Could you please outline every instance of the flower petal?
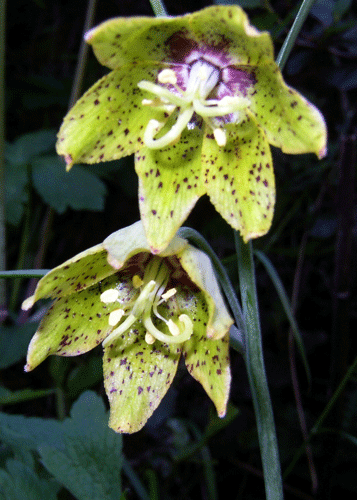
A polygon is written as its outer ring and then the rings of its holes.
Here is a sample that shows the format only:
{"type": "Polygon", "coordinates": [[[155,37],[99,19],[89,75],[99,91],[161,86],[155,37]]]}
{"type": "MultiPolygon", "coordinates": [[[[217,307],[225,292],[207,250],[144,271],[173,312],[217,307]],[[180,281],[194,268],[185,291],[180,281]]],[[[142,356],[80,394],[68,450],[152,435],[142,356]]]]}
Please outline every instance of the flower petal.
{"type": "Polygon", "coordinates": [[[153,253],[161,252],[169,243],[178,229],[186,219],[195,204],[200,197],[205,192],[201,180],[201,155],[202,133],[197,127],[192,130],[186,130],[182,133],[180,141],[162,150],[155,150],[144,147],[136,156],[135,168],[139,178],[139,201],[141,216],[149,244],[153,253]]]}
{"type": "Polygon", "coordinates": [[[270,149],[267,139],[262,129],[256,126],[253,121],[247,118],[243,123],[234,125],[227,125],[228,138],[227,145],[223,147],[219,147],[211,134],[206,134],[203,144],[203,168],[207,193],[215,207],[225,220],[235,229],[240,231],[245,241],[264,235],[269,229],[271,225],[275,200],[275,182],[270,149]]]}
{"type": "Polygon", "coordinates": [[[137,321],[130,330],[124,333],[109,346],[105,347],[103,360],[104,382],[110,405],[110,417],[109,426],[117,432],[132,433],[140,430],[157,407],[170,386],[173,380],[181,353],[181,348],[165,346],[158,342],[149,346],[144,339],[146,331],[141,322],[137,321]]]}
{"type": "Polygon", "coordinates": [[[41,298],[54,298],[66,295],[83,290],[97,282],[100,281],[114,273],[114,269],[107,263],[107,254],[101,243],[80,253],[53,269],[48,273],[38,282],[34,295],[25,301],[22,309],[27,309],[32,307],[33,303],[41,298]]]}
{"type": "Polygon", "coordinates": [[[195,316],[192,320],[196,322],[202,321],[202,316],[204,313],[208,316],[203,322],[207,337],[214,339],[219,339],[225,336],[233,322],[225,305],[210,259],[205,253],[189,244],[178,257],[180,263],[194,284],[196,284],[202,292],[206,303],[197,300],[197,294],[191,296],[180,293],[177,294],[178,305],[180,309],[191,317],[190,309],[195,316]]]}
{"type": "MultiPolygon", "coordinates": [[[[141,252],[146,252],[150,253],[150,247],[145,234],[142,221],[138,221],[131,225],[113,233],[103,241],[103,245],[108,253],[108,260],[115,269],[120,269],[124,264],[128,260],[133,256],[141,252]]],[[[174,255],[181,251],[188,244],[185,239],[175,236],[170,242],[168,246],[159,256],[163,257],[174,255]]]]}
{"type": "Polygon", "coordinates": [[[229,395],[231,376],[229,358],[229,334],[225,335],[222,339],[216,340],[208,339],[205,333],[205,328],[203,324],[199,325],[195,324],[195,334],[188,341],[184,343],[183,350],[186,366],[191,375],[201,384],[215,405],[219,416],[224,417],[226,413],[226,409],[229,395]]]}
{"type": "Polygon", "coordinates": [[[309,153],[315,153],[321,160],[326,154],[327,132],[324,118],[317,108],[299,93],[285,84],[280,71],[276,64],[266,65],[254,68],[254,74],[256,81],[253,92],[249,97],[252,102],[251,110],[256,117],[256,120],[266,133],[269,143],[282,149],[283,152],[292,154],[309,153]]]}
{"type": "MultiPolygon", "coordinates": [[[[183,37],[181,46],[173,49],[170,38],[178,33],[187,34],[189,16],[182,17],[166,18],[144,17],[118,18],[109,20],[94,28],[87,33],[85,38],[88,43],[92,45],[95,54],[100,63],[112,69],[114,69],[126,64],[143,61],[159,62],[163,61],[168,62],[175,62],[176,51],[179,49],[185,50],[185,38],[183,37]]],[[[189,35],[185,35],[189,38],[186,44],[190,44],[189,35]]]]}
{"type": "Polygon", "coordinates": [[[272,41],[268,32],[260,32],[250,24],[247,16],[243,10],[237,6],[212,6],[194,13],[190,17],[190,28],[194,34],[198,42],[204,46],[201,50],[208,50],[205,59],[214,61],[216,59],[216,64],[223,67],[228,64],[250,65],[261,64],[267,61],[273,61],[274,54],[272,41]]]}
{"type": "Polygon", "coordinates": [[[108,317],[111,311],[118,308],[122,304],[129,301],[136,292],[133,288],[130,277],[121,277],[119,284],[117,275],[112,275],[99,283],[78,293],[57,299],[43,318],[37,331],[30,342],[28,349],[26,371],[32,370],[51,354],[55,354],[63,356],[75,356],[91,350],[104,340],[113,328],[108,322],[108,317]],[[110,288],[116,288],[120,294],[116,303],[104,304],[100,299],[101,293],[110,288]]]}
{"type": "Polygon", "coordinates": [[[157,74],[163,68],[150,64],[143,64],[129,65],[116,70],[103,77],[92,87],[83,96],[68,113],[65,118],[58,135],[57,152],[65,158],[68,170],[75,163],[96,163],[102,161],[114,160],[133,153],[143,146],[143,134],[150,119],[154,118],[161,122],[166,120],[164,112],[152,107],[142,105],[142,99],[148,96],[137,87],[137,83],[142,80],[155,81],[157,74]]]}

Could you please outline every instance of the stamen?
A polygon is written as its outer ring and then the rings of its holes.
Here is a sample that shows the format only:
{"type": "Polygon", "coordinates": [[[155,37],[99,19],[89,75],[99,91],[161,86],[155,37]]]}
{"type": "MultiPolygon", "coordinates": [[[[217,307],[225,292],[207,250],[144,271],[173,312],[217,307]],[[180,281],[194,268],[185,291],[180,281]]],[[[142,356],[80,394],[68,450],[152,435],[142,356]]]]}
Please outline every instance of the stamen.
{"type": "Polygon", "coordinates": [[[144,318],[144,325],[150,334],[158,340],[164,343],[170,344],[174,344],[181,343],[187,341],[191,337],[193,330],[193,325],[191,320],[187,315],[183,314],[179,317],[179,320],[184,323],[184,331],[178,335],[169,335],[165,334],[156,328],[152,322],[150,315],[150,311],[145,311],[144,318]]]}
{"type": "Polygon", "coordinates": [[[120,309],[118,309],[113,311],[109,314],[109,318],[108,322],[110,326],[114,326],[118,324],[123,316],[124,314],[124,310],[120,309]]]}
{"type": "Polygon", "coordinates": [[[159,83],[176,85],[177,81],[177,77],[175,73],[172,69],[163,69],[158,75],[158,81],[159,83]]]}
{"type": "Polygon", "coordinates": [[[109,289],[105,291],[100,295],[100,300],[105,303],[112,303],[116,301],[118,299],[119,295],[119,291],[115,289],[109,289]]]}
{"type": "Polygon", "coordinates": [[[156,120],[150,120],[145,131],[144,136],[144,141],[147,147],[154,149],[160,149],[170,145],[180,138],[182,132],[187,125],[191,119],[194,112],[193,106],[189,108],[184,110],[179,114],[176,123],[172,127],[165,135],[158,139],[154,139],[154,137],[158,131],[158,124],[160,124],[162,129],[163,124],[162,124],[156,120]]]}
{"type": "Polygon", "coordinates": [[[218,146],[222,147],[226,145],[227,141],[226,133],[225,133],[224,129],[220,128],[217,128],[213,130],[213,134],[218,146]]]}
{"type": "Polygon", "coordinates": [[[122,324],[114,330],[112,332],[101,344],[105,347],[109,344],[113,342],[117,337],[124,333],[137,321],[137,317],[133,316],[135,315],[130,314],[122,324]]]}

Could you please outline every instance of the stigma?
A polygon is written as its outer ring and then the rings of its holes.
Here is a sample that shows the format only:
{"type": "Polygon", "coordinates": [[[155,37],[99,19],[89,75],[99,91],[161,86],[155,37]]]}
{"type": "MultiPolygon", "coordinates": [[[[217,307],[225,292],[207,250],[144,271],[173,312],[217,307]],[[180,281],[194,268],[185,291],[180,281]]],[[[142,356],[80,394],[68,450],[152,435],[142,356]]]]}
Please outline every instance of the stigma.
{"type": "Polygon", "coordinates": [[[195,113],[201,117],[209,126],[218,145],[225,146],[227,142],[226,132],[222,126],[224,122],[221,118],[230,114],[235,124],[241,122],[244,117],[243,111],[250,105],[250,100],[246,97],[240,95],[232,96],[225,96],[220,99],[209,98],[214,90],[221,81],[221,69],[202,59],[198,59],[191,64],[186,86],[186,91],[179,87],[177,75],[173,69],[165,68],[159,73],[157,78],[158,84],[144,80],[138,83],[139,88],[153,94],[154,99],[143,99],[142,104],[146,106],[151,106],[166,112],[169,116],[177,109],[176,121],[168,131],[160,136],[160,132],[167,123],[152,119],[148,122],[144,135],[144,144],[151,149],[160,149],[173,144],[179,140],[185,128],[189,128],[195,113]]]}

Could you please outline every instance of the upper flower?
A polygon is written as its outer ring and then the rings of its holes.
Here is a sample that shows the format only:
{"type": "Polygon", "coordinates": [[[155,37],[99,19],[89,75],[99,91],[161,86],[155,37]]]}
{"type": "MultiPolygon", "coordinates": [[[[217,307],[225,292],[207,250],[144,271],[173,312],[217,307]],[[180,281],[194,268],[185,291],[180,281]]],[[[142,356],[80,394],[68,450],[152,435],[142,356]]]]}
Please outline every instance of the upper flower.
{"type": "Polygon", "coordinates": [[[151,250],[155,253],[165,248],[200,196],[207,193],[221,215],[248,240],[266,233],[271,224],[275,199],[274,177],[269,143],[288,153],[315,152],[320,159],[326,154],[326,127],[321,113],[297,92],[286,85],[274,60],[273,45],[268,33],[258,31],[249,24],[246,14],[237,6],[217,6],[207,8],[195,13],[175,18],[122,18],[110,20],[87,33],[86,39],[92,46],[99,61],[113,70],[94,85],[77,103],[66,117],[59,134],[58,152],[65,156],[68,168],[74,163],[107,161],[136,152],[136,168],[139,178],[139,199],[141,215],[151,250]]]}
{"type": "Polygon", "coordinates": [[[50,355],[75,356],[90,350],[102,342],[104,349],[103,364],[105,388],[110,402],[110,425],[116,432],[134,432],[140,429],[158,406],[173,380],[182,352],[187,367],[192,376],[200,382],[215,405],[220,416],[225,416],[230,384],[228,331],[233,322],[223,301],[209,258],[182,238],[175,237],[165,251],[159,256],[152,255],[140,221],[111,235],[101,244],[84,251],[51,271],[39,281],[34,295],[24,302],[23,308],[28,309],[40,298],[50,297],[56,299],[43,319],[29,346],[25,370],[30,371],[50,355]]]}

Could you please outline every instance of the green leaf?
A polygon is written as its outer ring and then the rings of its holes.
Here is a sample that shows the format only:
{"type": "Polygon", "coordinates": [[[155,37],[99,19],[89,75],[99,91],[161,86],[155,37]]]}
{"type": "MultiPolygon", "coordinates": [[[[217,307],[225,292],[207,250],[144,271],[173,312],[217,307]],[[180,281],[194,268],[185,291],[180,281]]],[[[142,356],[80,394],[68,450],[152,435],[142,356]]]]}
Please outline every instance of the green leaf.
{"type": "Polygon", "coordinates": [[[121,493],[121,470],[123,458],[122,451],[122,439],[120,435],[114,433],[107,425],[107,416],[102,399],[94,393],[89,391],[82,394],[73,406],[71,412],[71,417],[63,422],[65,450],[59,450],[52,446],[42,445],[39,449],[43,465],[79,500],[119,500],[121,493]]]}
{"type": "Polygon", "coordinates": [[[26,389],[15,391],[11,391],[5,388],[0,386],[0,405],[12,404],[21,403],[21,402],[39,398],[44,397],[55,392],[51,389],[43,390],[38,390],[26,389]]]}
{"type": "Polygon", "coordinates": [[[6,463],[6,470],[0,469],[0,500],[56,500],[59,487],[57,483],[52,480],[41,479],[30,467],[14,459],[8,459],[6,463]]]}
{"type": "Polygon", "coordinates": [[[23,359],[26,355],[29,341],[35,332],[38,325],[38,323],[28,323],[20,326],[0,326],[0,369],[4,369],[9,367],[23,359]]]}
{"type": "Polygon", "coordinates": [[[62,160],[56,156],[49,155],[36,158],[31,162],[33,169],[32,175],[34,186],[44,201],[59,213],[64,213],[67,208],[71,208],[75,210],[85,210],[100,211],[104,209],[104,200],[106,192],[106,188],[104,183],[99,178],[82,167],[78,165],[71,173],[66,173],[62,160]]]}
{"type": "Polygon", "coordinates": [[[5,213],[7,222],[16,226],[20,223],[24,209],[24,204],[26,204],[28,200],[28,193],[25,188],[28,181],[28,175],[27,168],[21,168],[23,166],[15,167],[8,163],[5,163],[5,201],[6,205],[5,213]]]}
{"type": "Polygon", "coordinates": [[[53,130],[42,130],[26,134],[25,134],[16,139],[13,143],[7,143],[5,150],[5,158],[7,162],[11,163],[12,166],[24,166],[28,165],[31,159],[36,156],[54,148],[56,140],[56,132],[53,130]]]}

